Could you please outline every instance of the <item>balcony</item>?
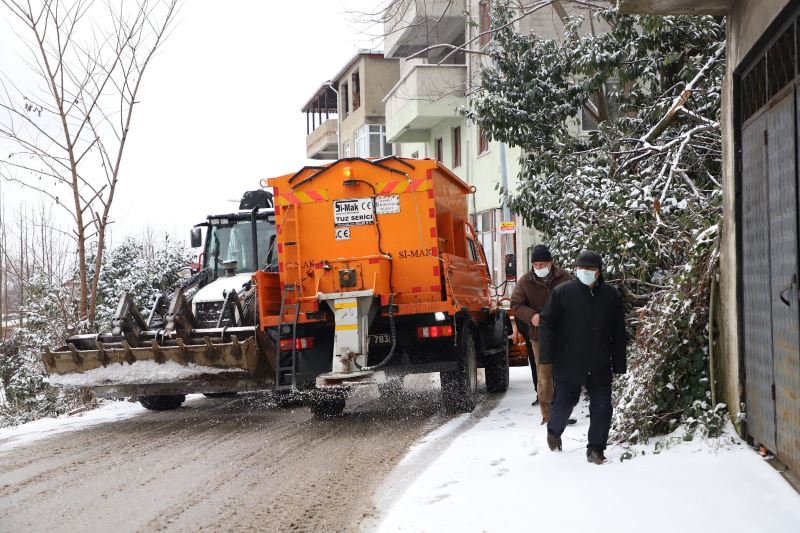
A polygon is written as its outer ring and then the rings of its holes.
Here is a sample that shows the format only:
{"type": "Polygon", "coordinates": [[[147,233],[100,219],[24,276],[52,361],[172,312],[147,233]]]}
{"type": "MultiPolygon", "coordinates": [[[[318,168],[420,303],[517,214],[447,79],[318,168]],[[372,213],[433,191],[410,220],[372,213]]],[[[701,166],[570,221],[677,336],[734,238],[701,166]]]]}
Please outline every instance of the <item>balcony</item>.
{"type": "Polygon", "coordinates": [[[387,142],[424,142],[429,140],[430,129],[446,119],[460,119],[458,108],[466,103],[465,95],[466,77],[466,65],[441,65],[417,64],[408,69],[398,82],[385,97],[386,128],[387,142]]]}
{"type": "Polygon", "coordinates": [[[620,13],[643,14],[670,15],[709,15],[722,16],[727,15],[733,0],[621,0],[619,7],[620,13]]]}
{"type": "Polygon", "coordinates": [[[463,41],[465,29],[465,20],[460,7],[461,3],[450,0],[393,0],[384,13],[384,55],[388,58],[406,57],[436,43],[453,43],[459,40],[463,41]]]}
{"type": "Polygon", "coordinates": [[[338,153],[337,118],[333,118],[325,121],[307,135],[306,140],[306,151],[308,159],[317,159],[322,160],[337,159],[338,153]]]}
{"type": "Polygon", "coordinates": [[[317,89],[313,96],[300,110],[306,114],[307,135],[306,140],[306,150],[308,159],[338,159],[338,141],[337,118],[330,118],[331,114],[337,115],[337,92],[327,83],[317,89]]]}

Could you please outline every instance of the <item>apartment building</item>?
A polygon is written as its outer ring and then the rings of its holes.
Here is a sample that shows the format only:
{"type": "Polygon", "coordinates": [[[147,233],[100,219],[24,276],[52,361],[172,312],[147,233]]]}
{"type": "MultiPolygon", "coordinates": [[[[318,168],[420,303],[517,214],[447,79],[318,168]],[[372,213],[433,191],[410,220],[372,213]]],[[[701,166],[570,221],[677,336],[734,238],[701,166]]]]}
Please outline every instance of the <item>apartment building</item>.
{"type": "Polygon", "coordinates": [[[307,134],[306,138],[307,156],[311,159],[335,159],[339,157],[383,157],[395,154],[391,143],[387,142],[383,98],[399,79],[399,60],[385,57],[381,51],[359,51],[330,80],[324,81],[314,94],[302,108],[307,120],[307,134]]]}
{"type": "MultiPolygon", "coordinates": [[[[463,117],[460,109],[469,105],[469,96],[479,84],[480,73],[487,61],[487,57],[478,53],[491,43],[490,0],[466,0],[462,3],[443,0],[395,0],[384,14],[384,45],[386,57],[400,59],[400,80],[385,96],[387,141],[395,144],[398,155],[436,158],[477,189],[470,206],[472,219],[491,264],[493,280],[498,284],[505,280],[505,265],[508,254],[515,254],[517,271],[520,275],[530,268],[530,250],[542,239],[535,230],[525,226],[521,218],[512,214],[504,205],[498,187],[514,191],[518,186],[521,149],[488,140],[478,126],[463,117]],[[460,46],[468,51],[457,51],[460,46]]],[[[563,18],[570,13],[586,13],[585,4],[575,4],[565,0],[536,11],[522,18],[516,25],[521,32],[534,32],[543,37],[556,38],[563,34],[563,18]]],[[[589,117],[584,117],[577,111],[576,135],[594,127],[589,117]]],[[[587,19],[586,31],[597,31],[587,19]]]]}

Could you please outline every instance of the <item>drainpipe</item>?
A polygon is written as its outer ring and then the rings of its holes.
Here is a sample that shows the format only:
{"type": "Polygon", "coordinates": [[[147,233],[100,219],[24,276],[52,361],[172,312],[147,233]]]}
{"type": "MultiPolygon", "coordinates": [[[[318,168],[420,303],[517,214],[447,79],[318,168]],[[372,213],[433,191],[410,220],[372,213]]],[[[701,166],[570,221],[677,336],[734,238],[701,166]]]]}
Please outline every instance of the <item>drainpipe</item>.
{"type": "Polygon", "coordinates": [[[341,159],[341,150],[342,142],[340,134],[340,125],[341,121],[339,93],[330,79],[323,83],[334,91],[336,95],[337,105],[337,159],[341,159]]]}
{"type": "MultiPolygon", "coordinates": [[[[467,157],[465,157],[467,178],[467,184],[474,185],[471,169],[471,161],[472,153],[470,145],[470,135],[467,135],[466,150],[467,157]]],[[[470,87],[471,89],[472,73],[471,62],[469,58],[469,54],[465,54],[465,58],[467,71],[466,76],[467,81],[465,89],[467,89],[467,94],[470,87]]],[[[465,42],[469,42],[472,37],[472,27],[465,22],[465,42]]],[[[470,0],[464,0],[464,13],[470,13],[470,0]]],[[[473,214],[476,213],[476,202],[475,193],[471,194],[473,214]]],[[[468,106],[469,104],[469,95],[465,99],[468,106]]]]}
{"type": "MultiPolygon", "coordinates": [[[[501,182],[501,184],[505,195],[508,191],[508,174],[506,156],[506,146],[505,142],[499,142],[499,149],[501,182]]],[[[502,221],[512,221],[511,213],[504,196],[502,199],[502,221]]],[[[514,249],[513,252],[516,253],[516,246],[518,231],[513,234],[514,249]]],[[[499,247],[502,251],[502,234],[498,233],[500,237],[499,247]]],[[[504,268],[500,269],[500,270],[505,281],[505,273],[504,268]]],[[[519,264],[519,255],[516,260],[519,264]]],[[[505,261],[503,261],[502,265],[505,265],[505,261]]],[[[509,253],[507,249],[505,253],[509,253]]]]}

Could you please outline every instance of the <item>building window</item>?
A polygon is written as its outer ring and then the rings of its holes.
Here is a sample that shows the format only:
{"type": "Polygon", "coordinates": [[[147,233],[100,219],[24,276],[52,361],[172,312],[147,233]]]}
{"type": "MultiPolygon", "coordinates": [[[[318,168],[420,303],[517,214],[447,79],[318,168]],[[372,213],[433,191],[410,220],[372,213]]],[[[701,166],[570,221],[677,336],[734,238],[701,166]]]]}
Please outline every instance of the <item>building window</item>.
{"type": "Polygon", "coordinates": [[[342,108],[344,115],[346,116],[350,113],[348,94],[348,83],[342,83],[340,86],[340,96],[343,103],[342,108]]]}
{"type": "Polygon", "coordinates": [[[442,138],[437,138],[435,141],[435,159],[439,162],[443,162],[443,142],[442,138]]]}
{"type": "MultiPolygon", "coordinates": [[[[600,112],[599,105],[599,99],[595,93],[581,109],[580,118],[580,128],[582,132],[587,132],[599,130],[599,119],[600,112]]],[[[619,82],[607,82],[605,90],[608,118],[611,122],[619,116],[619,108],[620,106],[617,95],[620,89],[619,82]]]]}
{"type": "Polygon", "coordinates": [[[347,141],[343,143],[342,153],[344,158],[348,158],[351,157],[351,146],[349,141],[347,141]]]}
{"type": "Polygon", "coordinates": [[[470,215],[475,229],[477,241],[481,245],[486,256],[488,265],[492,272],[492,278],[497,279],[498,272],[497,265],[495,265],[495,252],[496,228],[495,222],[496,214],[501,210],[497,209],[492,209],[470,215]]]}
{"type": "Polygon", "coordinates": [[[360,85],[359,72],[356,70],[352,75],[352,110],[354,111],[360,107],[360,85]]]}
{"type": "Polygon", "coordinates": [[[453,130],[453,139],[452,143],[453,149],[453,159],[452,164],[453,168],[461,166],[461,131],[460,127],[454,127],[453,130]]]}
{"type": "Polygon", "coordinates": [[[489,141],[482,128],[479,128],[478,134],[479,138],[478,147],[478,155],[488,152],[489,148],[489,141]]]}
{"type": "Polygon", "coordinates": [[[491,27],[490,4],[490,0],[481,0],[479,4],[479,21],[480,45],[483,46],[487,45],[492,39],[492,35],[489,31],[491,27]]]}
{"type": "Polygon", "coordinates": [[[354,140],[356,157],[372,157],[376,158],[390,156],[393,154],[393,148],[391,144],[386,142],[386,134],[385,125],[381,124],[366,124],[356,130],[354,140]]]}

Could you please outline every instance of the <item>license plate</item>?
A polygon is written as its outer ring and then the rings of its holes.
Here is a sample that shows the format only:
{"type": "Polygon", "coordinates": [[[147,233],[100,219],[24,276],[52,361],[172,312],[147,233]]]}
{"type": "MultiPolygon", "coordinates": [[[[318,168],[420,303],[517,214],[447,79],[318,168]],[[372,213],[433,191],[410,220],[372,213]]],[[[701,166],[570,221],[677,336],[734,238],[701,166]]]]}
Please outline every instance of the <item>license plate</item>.
{"type": "Polygon", "coordinates": [[[391,338],[390,334],[370,334],[369,339],[371,344],[391,344],[391,338]]]}

